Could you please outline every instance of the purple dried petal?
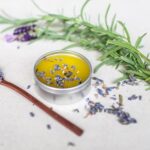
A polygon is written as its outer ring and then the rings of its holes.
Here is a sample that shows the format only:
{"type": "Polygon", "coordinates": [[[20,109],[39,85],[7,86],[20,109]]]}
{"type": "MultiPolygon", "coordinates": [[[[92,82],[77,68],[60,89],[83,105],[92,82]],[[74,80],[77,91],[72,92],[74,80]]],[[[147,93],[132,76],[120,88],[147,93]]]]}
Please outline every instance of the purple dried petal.
{"type": "Polygon", "coordinates": [[[98,110],[93,106],[91,106],[89,111],[91,115],[92,114],[96,114],[98,110]]]}
{"type": "Polygon", "coordinates": [[[5,35],[4,37],[7,42],[11,42],[15,41],[17,37],[14,35],[7,35],[9,34],[5,35]]]}
{"type": "Polygon", "coordinates": [[[98,102],[96,103],[95,103],[94,107],[99,111],[101,112],[104,108],[104,106],[98,102]]]}
{"type": "Polygon", "coordinates": [[[98,94],[104,97],[105,95],[103,91],[99,88],[97,90],[98,94]]]}
{"type": "Polygon", "coordinates": [[[139,96],[139,100],[142,100],[142,96],[140,94],[139,96]]]}
{"type": "Polygon", "coordinates": [[[116,100],[116,97],[110,97],[110,99],[115,100],[116,100]]]}
{"type": "Polygon", "coordinates": [[[35,36],[33,36],[28,33],[24,34],[21,38],[17,38],[18,41],[20,41],[24,42],[32,40],[38,38],[35,36]]]}

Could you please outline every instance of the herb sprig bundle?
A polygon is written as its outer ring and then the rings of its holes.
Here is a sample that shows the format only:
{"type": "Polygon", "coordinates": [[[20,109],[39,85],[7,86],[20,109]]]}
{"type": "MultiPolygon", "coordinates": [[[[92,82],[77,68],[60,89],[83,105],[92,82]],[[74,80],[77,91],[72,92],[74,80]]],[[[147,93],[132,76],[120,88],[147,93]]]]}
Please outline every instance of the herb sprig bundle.
{"type": "MultiPolygon", "coordinates": [[[[103,64],[110,65],[115,65],[117,69],[120,65],[124,67],[121,70],[123,77],[116,81],[126,79],[130,76],[134,76],[140,79],[145,81],[150,85],[150,61],[149,56],[146,56],[140,52],[139,48],[141,47],[141,42],[143,38],[146,34],[139,36],[134,44],[131,43],[131,38],[127,28],[124,23],[120,21],[116,21],[116,16],[115,14],[110,24],[108,24],[108,16],[110,8],[110,4],[106,11],[104,20],[106,25],[102,25],[100,21],[98,25],[94,25],[87,21],[84,16],[84,10],[86,6],[90,0],[86,0],[81,9],[79,16],[75,17],[67,17],[63,15],[52,14],[48,13],[42,16],[33,18],[25,19],[14,19],[2,16],[0,16],[0,24],[8,24],[9,26],[4,31],[10,29],[15,28],[13,35],[13,40],[23,41],[38,40],[42,39],[57,40],[65,40],[74,43],[65,48],[65,49],[77,46],[85,47],[85,49],[89,49],[96,50],[101,52],[102,56],[97,59],[101,62],[95,67],[94,72],[96,72],[103,64]],[[121,26],[124,32],[124,35],[117,33],[117,27],[118,23],[121,26]],[[31,30],[31,26],[35,27],[31,30]],[[19,31],[16,35],[16,31],[19,31]]],[[[42,12],[47,13],[42,10],[33,2],[42,12]]]]}

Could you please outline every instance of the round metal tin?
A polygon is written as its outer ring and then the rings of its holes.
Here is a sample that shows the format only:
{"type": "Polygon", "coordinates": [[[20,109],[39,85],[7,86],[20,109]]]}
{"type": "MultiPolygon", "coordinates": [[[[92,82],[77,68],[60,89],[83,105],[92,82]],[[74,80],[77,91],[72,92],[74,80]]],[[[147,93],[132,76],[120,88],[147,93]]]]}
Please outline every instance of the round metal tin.
{"type": "Polygon", "coordinates": [[[47,92],[52,94],[59,95],[71,94],[75,93],[80,92],[90,85],[91,83],[92,67],[90,62],[86,57],[79,53],[72,51],[53,51],[48,53],[47,53],[41,56],[36,62],[34,66],[34,77],[37,84],[41,89],[47,92]],[[35,70],[37,63],[38,65],[39,61],[45,57],[52,55],[54,55],[55,54],[69,54],[77,56],[81,58],[88,64],[90,71],[88,78],[83,82],[79,85],[69,88],[57,88],[49,86],[45,84],[40,81],[39,80],[36,75],[35,72],[36,74],[36,68],[35,70]]]}

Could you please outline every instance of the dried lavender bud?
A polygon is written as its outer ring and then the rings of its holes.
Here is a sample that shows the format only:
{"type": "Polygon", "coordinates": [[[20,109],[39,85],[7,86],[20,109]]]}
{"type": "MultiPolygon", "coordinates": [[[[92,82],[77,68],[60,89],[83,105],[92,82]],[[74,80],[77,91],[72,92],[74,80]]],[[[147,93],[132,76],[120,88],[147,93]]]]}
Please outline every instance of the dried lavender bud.
{"type": "Polygon", "coordinates": [[[45,72],[36,72],[36,74],[38,77],[43,78],[45,76],[45,72]]]}
{"type": "Polygon", "coordinates": [[[139,96],[139,100],[142,100],[142,96],[140,94],[139,96]]]}
{"type": "Polygon", "coordinates": [[[73,109],[73,112],[75,112],[79,113],[79,109],[75,108],[77,109],[73,109]]]}
{"type": "Polygon", "coordinates": [[[63,79],[60,75],[56,75],[55,78],[56,81],[62,81],[63,79]]]}
{"type": "Polygon", "coordinates": [[[115,100],[116,100],[116,97],[110,97],[110,99],[115,100]]]}
{"type": "Polygon", "coordinates": [[[139,97],[138,96],[137,97],[134,93],[132,96],[128,97],[128,100],[135,100],[139,97]]]}
{"type": "Polygon", "coordinates": [[[96,77],[92,77],[92,79],[97,81],[101,83],[105,82],[103,80],[96,77]]]}
{"type": "Polygon", "coordinates": [[[75,70],[77,68],[75,66],[71,66],[71,69],[75,70]]]}
{"type": "Polygon", "coordinates": [[[97,113],[98,112],[97,108],[93,107],[95,106],[90,106],[90,108],[89,113],[92,114],[92,115],[97,113]]]}
{"type": "Polygon", "coordinates": [[[98,102],[97,103],[96,102],[94,106],[100,113],[104,108],[104,106],[98,102]]]}
{"type": "Polygon", "coordinates": [[[68,142],[68,146],[75,146],[75,143],[71,142],[68,142]]]}
{"type": "Polygon", "coordinates": [[[30,33],[25,33],[25,34],[18,38],[16,39],[19,41],[24,42],[32,40],[37,38],[37,36],[33,35],[28,34],[30,33]]]}
{"type": "Polygon", "coordinates": [[[114,89],[117,89],[117,87],[107,87],[106,90],[107,94],[108,93],[114,89]]]}
{"type": "Polygon", "coordinates": [[[68,78],[72,76],[70,75],[74,74],[70,71],[66,72],[63,74],[68,78]]]}
{"type": "Polygon", "coordinates": [[[32,112],[30,112],[30,116],[33,117],[36,115],[32,112]]]}
{"type": "Polygon", "coordinates": [[[29,85],[28,84],[27,89],[30,89],[31,85],[29,85]]]}
{"type": "Polygon", "coordinates": [[[46,125],[46,126],[49,131],[51,129],[51,125],[49,124],[46,125]]]}
{"type": "Polygon", "coordinates": [[[54,67],[55,72],[56,71],[60,70],[60,66],[56,64],[54,67]]]}
{"type": "Polygon", "coordinates": [[[105,95],[103,91],[99,88],[97,90],[98,94],[104,97],[105,95]]]}
{"type": "Polygon", "coordinates": [[[135,82],[136,80],[136,78],[132,75],[129,76],[129,81],[131,82],[135,82]]]}
{"type": "Polygon", "coordinates": [[[111,108],[106,108],[105,107],[104,112],[106,112],[110,114],[114,114],[114,110],[111,108]]]}
{"type": "Polygon", "coordinates": [[[0,81],[3,80],[3,73],[0,68],[0,81]]]}

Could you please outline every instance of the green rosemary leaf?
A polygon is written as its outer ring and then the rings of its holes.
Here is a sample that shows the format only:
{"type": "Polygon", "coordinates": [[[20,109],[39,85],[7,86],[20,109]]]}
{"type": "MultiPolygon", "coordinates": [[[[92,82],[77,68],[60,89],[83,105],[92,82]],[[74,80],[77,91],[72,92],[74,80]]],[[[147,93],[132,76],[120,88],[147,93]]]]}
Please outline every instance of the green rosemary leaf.
{"type": "Polygon", "coordinates": [[[146,81],[150,81],[150,77],[145,80],[146,81]]]}
{"type": "Polygon", "coordinates": [[[108,55],[110,55],[119,50],[120,50],[120,47],[117,47],[113,48],[107,52],[106,51],[104,55],[100,57],[100,61],[101,60],[107,59],[105,58],[110,56],[108,55]]]}
{"type": "Polygon", "coordinates": [[[144,33],[143,35],[138,37],[135,44],[135,48],[140,48],[140,45],[142,40],[146,35],[148,33],[144,33]]]}
{"type": "Polygon", "coordinates": [[[17,26],[18,26],[27,24],[36,22],[38,19],[39,18],[31,18],[27,19],[23,19],[19,20],[21,19],[17,19],[12,23],[17,26]]]}
{"type": "Polygon", "coordinates": [[[84,4],[83,4],[81,8],[80,15],[81,19],[84,20],[84,18],[83,13],[86,6],[89,2],[91,0],[86,0],[84,4]]]}
{"type": "Polygon", "coordinates": [[[36,8],[41,12],[45,14],[49,14],[49,12],[47,12],[39,7],[40,6],[36,4],[34,0],[31,0],[31,1],[36,8]]]}
{"type": "Polygon", "coordinates": [[[115,31],[116,29],[114,27],[116,18],[116,14],[115,14],[112,19],[110,29],[111,31],[115,31]]]}
{"type": "Polygon", "coordinates": [[[150,90],[150,87],[149,87],[145,89],[146,91],[150,90]]]}
{"type": "Polygon", "coordinates": [[[131,43],[129,31],[128,33],[128,30],[123,22],[119,21],[118,22],[122,27],[126,35],[126,38],[129,43],[131,43]]]}
{"type": "Polygon", "coordinates": [[[132,60],[127,58],[128,57],[121,56],[120,59],[121,60],[127,63],[128,64],[133,65],[134,67],[135,64],[132,60]]]}
{"type": "Polygon", "coordinates": [[[150,59],[149,59],[143,54],[130,44],[124,41],[118,41],[120,40],[116,41],[112,41],[108,40],[107,44],[111,44],[122,47],[123,48],[128,48],[126,49],[130,50],[131,53],[135,52],[136,53],[140,55],[149,65],[150,63],[150,59]]]}
{"type": "Polygon", "coordinates": [[[0,15],[0,24],[14,24],[15,21],[7,18],[3,16],[0,15]]]}
{"type": "Polygon", "coordinates": [[[124,70],[123,72],[134,75],[141,77],[144,79],[147,79],[149,77],[141,72],[139,72],[132,70],[124,70]]]}
{"type": "Polygon", "coordinates": [[[111,5],[109,4],[106,10],[105,17],[105,23],[107,30],[109,30],[108,19],[108,15],[111,5]]]}
{"type": "Polygon", "coordinates": [[[143,62],[137,53],[133,53],[133,57],[132,55],[133,58],[130,59],[134,59],[135,63],[138,63],[138,66],[142,68],[145,68],[145,66],[143,62]]]}
{"type": "Polygon", "coordinates": [[[150,70],[147,70],[141,69],[142,72],[149,76],[150,76],[150,70]]]}

